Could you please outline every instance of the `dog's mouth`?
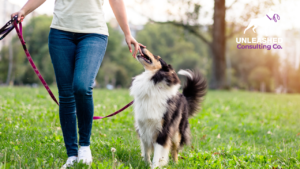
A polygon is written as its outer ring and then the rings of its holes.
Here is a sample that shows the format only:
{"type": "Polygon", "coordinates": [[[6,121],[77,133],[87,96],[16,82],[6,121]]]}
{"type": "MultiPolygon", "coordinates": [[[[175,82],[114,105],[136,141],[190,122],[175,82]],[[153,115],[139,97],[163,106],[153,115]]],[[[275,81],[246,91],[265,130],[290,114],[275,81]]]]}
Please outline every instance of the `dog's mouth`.
{"type": "Polygon", "coordinates": [[[144,49],[142,49],[142,51],[143,55],[140,54],[136,57],[141,58],[147,63],[150,64],[152,64],[152,60],[151,59],[144,51],[144,49]]]}

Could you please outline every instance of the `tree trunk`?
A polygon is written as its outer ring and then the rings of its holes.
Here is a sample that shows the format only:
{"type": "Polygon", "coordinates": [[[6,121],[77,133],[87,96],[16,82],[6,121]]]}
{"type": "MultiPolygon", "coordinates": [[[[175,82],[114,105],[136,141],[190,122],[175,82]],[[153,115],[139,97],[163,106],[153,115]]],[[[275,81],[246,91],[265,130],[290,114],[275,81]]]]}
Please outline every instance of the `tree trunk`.
{"type": "Polygon", "coordinates": [[[225,52],[226,42],[225,31],[226,27],[225,16],[226,13],[225,0],[215,0],[214,10],[214,14],[213,19],[214,19],[213,28],[213,40],[211,46],[212,54],[213,58],[212,73],[211,88],[214,89],[221,89],[225,87],[226,81],[225,83],[226,71],[226,67],[225,52]]]}
{"type": "Polygon", "coordinates": [[[264,93],[266,90],[266,86],[264,82],[261,82],[260,85],[260,92],[264,93]]]}
{"type": "MultiPolygon", "coordinates": [[[[232,79],[231,76],[231,62],[230,58],[227,51],[226,53],[225,51],[226,66],[226,75],[227,83],[227,87],[231,88],[232,79]]],[[[227,47],[226,50],[228,51],[227,47]]]]}
{"type": "Polygon", "coordinates": [[[6,85],[10,85],[11,77],[13,66],[13,53],[12,44],[10,44],[9,47],[9,61],[8,72],[6,81],[6,85]]]}

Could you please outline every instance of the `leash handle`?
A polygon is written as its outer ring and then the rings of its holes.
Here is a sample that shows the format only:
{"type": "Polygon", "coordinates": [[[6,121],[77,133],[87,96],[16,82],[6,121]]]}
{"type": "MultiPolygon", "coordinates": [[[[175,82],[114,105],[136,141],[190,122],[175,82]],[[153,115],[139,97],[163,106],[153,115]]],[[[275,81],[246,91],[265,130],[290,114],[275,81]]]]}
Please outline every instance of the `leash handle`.
{"type": "Polygon", "coordinates": [[[126,109],[131,106],[134,102],[135,101],[132,101],[125,106],[119,110],[111,114],[104,117],[100,116],[95,116],[94,115],[93,120],[104,119],[105,118],[114,116],[118,114],[126,109]]]}
{"type": "Polygon", "coordinates": [[[26,55],[28,60],[29,61],[31,65],[34,70],[34,71],[40,80],[42,84],[43,84],[45,88],[48,92],[54,102],[58,105],[59,105],[59,104],[49,87],[38,70],[30,54],[29,53],[28,48],[27,50],[26,44],[23,37],[22,27],[22,23],[20,21],[19,23],[19,27],[18,29],[18,24],[16,19],[13,24],[14,24],[14,29],[15,27],[18,36],[20,40],[26,55]]]}
{"type": "Polygon", "coordinates": [[[14,26],[12,26],[6,29],[4,29],[0,31],[0,35],[4,34],[3,35],[1,38],[0,36],[0,40],[4,39],[14,28],[14,26]]]}
{"type": "Polygon", "coordinates": [[[7,35],[14,29],[14,25],[12,23],[16,20],[17,20],[18,15],[17,17],[17,15],[15,16],[4,25],[0,30],[0,35],[4,34],[2,35],[4,36],[0,37],[0,40],[4,39],[6,36],[7,35]]]}

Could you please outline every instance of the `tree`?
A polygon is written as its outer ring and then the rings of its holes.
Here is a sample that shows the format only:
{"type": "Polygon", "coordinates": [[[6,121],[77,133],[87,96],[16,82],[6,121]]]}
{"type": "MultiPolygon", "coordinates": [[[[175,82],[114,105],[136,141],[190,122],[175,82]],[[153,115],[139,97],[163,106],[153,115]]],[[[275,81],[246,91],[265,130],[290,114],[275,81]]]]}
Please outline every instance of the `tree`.
{"type": "Polygon", "coordinates": [[[6,85],[9,85],[12,79],[11,74],[12,76],[13,62],[13,52],[12,45],[13,44],[9,45],[9,61],[8,70],[6,82],[6,85]]]}
{"type": "Polygon", "coordinates": [[[226,84],[225,80],[226,66],[225,55],[226,41],[225,32],[226,26],[225,19],[226,9],[225,4],[225,0],[215,0],[214,11],[213,20],[214,18],[213,29],[213,38],[212,42],[210,46],[212,53],[212,61],[213,59],[212,66],[212,74],[211,85],[210,83],[212,89],[223,88],[226,84]]]}

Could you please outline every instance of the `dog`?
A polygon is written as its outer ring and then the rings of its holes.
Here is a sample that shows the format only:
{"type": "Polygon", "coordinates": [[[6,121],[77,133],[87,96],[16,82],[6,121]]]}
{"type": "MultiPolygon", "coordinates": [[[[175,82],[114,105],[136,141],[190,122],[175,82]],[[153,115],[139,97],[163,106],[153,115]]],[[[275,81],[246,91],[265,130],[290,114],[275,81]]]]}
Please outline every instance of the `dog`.
{"type": "Polygon", "coordinates": [[[137,59],[144,67],[145,71],[133,79],[130,89],[130,95],[134,97],[134,108],[135,126],[141,142],[141,149],[144,160],[151,165],[151,168],[161,167],[168,164],[168,158],[170,150],[174,161],[178,162],[178,151],[186,144],[190,144],[190,131],[188,118],[194,115],[198,112],[201,103],[206,93],[207,83],[203,76],[198,71],[181,70],[177,73],[186,76],[186,83],[183,88],[183,92],[179,94],[180,80],[171,65],[166,63],[160,56],[154,55],[145,48],[141,48],[143,55],[137,55],[137,59]],[[151,164],[150,155],[154,149],[154,156],[151,164]]]}

